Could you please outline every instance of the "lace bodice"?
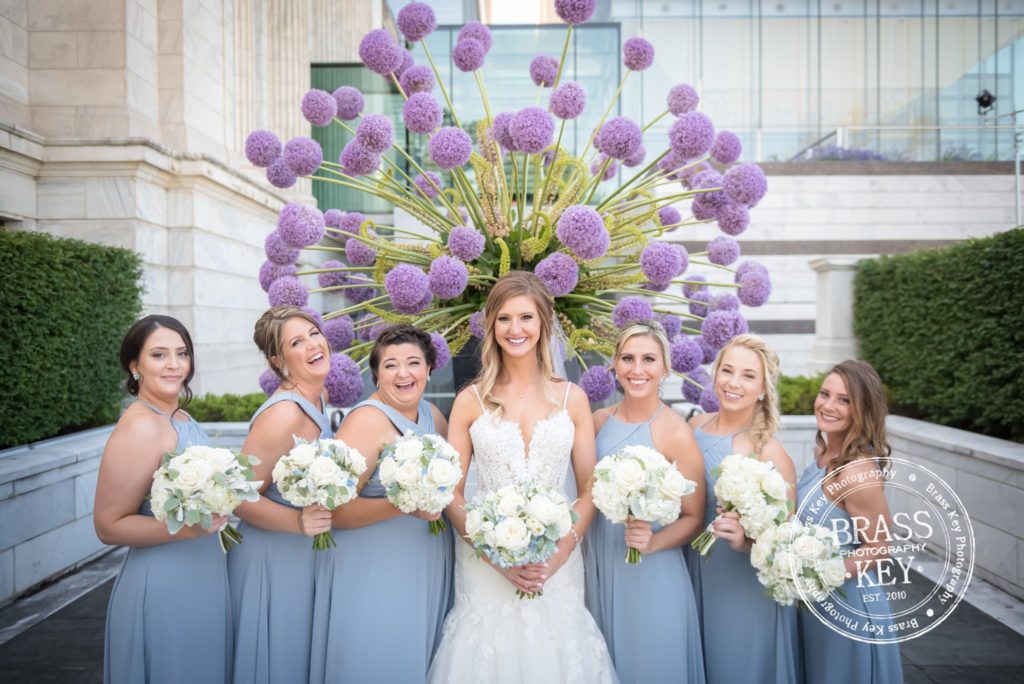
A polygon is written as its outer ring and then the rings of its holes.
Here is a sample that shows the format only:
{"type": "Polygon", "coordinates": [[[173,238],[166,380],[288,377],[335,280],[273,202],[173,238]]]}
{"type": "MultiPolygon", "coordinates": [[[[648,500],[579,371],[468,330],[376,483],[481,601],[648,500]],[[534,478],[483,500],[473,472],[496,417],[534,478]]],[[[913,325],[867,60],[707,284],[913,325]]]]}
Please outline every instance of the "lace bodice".
{"type": "MultiPolygon", "coordinates": [[[[528,482],[564,493],[576,427],[565,407],[571,385],[567,389],[561,407],[535,423],[528,450],[520,424],[499,416],[483,407],[483,414],[469,427],[478,476],[479,492],[485,493],[509,484],[528,482]]],[[[473,390],[479,400],[479,394],[474,385],[473,390]]]]}

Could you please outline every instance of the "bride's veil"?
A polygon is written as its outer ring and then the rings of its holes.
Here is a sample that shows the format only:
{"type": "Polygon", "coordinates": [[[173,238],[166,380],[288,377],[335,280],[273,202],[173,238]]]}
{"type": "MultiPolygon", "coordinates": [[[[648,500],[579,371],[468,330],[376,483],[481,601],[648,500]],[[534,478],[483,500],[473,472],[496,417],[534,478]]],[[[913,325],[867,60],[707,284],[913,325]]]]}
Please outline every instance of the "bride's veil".
{"type": "MultiPolygon", "coordinates": [[[[552,332],[550,342],[550,352],[554,376],[568,380],[565,364],[565,360],[571,352],[570,343],[558,319],[554,317],[552,323],[552,332]]],[[[568,465],[568,475],[566,479],[566,494],[571,501],[576,498],[577,492],[575,476],[571,459],[568,465]]]]}

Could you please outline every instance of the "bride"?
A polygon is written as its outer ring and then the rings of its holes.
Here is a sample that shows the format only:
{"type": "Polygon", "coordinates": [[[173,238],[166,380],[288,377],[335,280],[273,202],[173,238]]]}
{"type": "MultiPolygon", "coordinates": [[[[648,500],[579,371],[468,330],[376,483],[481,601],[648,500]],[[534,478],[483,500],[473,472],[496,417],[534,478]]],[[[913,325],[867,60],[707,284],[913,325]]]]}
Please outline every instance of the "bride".
{"type": "Polygon", "coordinates": [[[578,544],[595,513],[588,485],[596,460],[593,424],[588,401],[581,388],[554,376],[550,342],[554,323],[553,300],[541,281],[529,272],[513,271],[500,278],[488,296],[485,311],[485,335],[481,343],[482,370],[476,380],[457,395],[451,414],[448,439],[460,454],[464,474],[475,456],[480,493],[491,491],[508,484],[525,481],[564,492],[571,459],[577,490],[583,493],[575,505],[579,519],[557,545],[558,551],[544,563],[504,569],[490,564],[486,558],[479,558],[465,539],[464,479],[446,512],[462,542],[455,545],[454,604],[445,621],[442,640],[428,675],[429,682],[616,682],[614,671],[603,637],[584,605],[584,568],[578,544]],[[535,595],[528,599],[517,598],[516,589],[535,595]]]}

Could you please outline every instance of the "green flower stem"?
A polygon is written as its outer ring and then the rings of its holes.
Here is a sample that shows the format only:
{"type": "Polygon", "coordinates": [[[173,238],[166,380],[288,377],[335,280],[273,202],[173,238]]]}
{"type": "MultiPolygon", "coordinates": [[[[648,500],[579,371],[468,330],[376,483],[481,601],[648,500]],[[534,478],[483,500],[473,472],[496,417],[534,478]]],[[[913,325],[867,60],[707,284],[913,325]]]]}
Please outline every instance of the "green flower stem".
{"type": "Polygon", "coordinates": [[[409,98],[400,84],[393,70],[390,74],[391,79],[394,84],[403,98],[403,100],[407,100],[409,98]]]}
{"type": "MultiPolygon", "coordinates": [[[[445,337],[453,330],[472,317],[473,313],[466,315],[459,318],[453,323],[446,328],[441,334],[441,335],[445,337]]],[[[474,309],[475,309],[475,305],[472,305],[474,309]]]]}
{"type": "Polygon", "coordinates": [[[597,210],[600,212],[610,203],[623,192],[630,188],[632,184],[640,179],[656,165],[664,156],[668,154],[668,150],[666,150],[650,163],[638,172],[625,183],[618,188],[613,192],[598,205],[597,210]]]}
{"type": "Polygon", "coordinates": [[[592,186],[586,199],[582,204],[589,204],[589,203],[600,184],[603,180],[603,177],[609,166],[613,161],[611,157],[608,157],[605,161],[600,171],[594,178],[592,182],[592,186]]]}
{"type": "Polygon", "coordinates": [[[685,374],[674,371],[670,371],[675,375],[679,377],[685,382],[687,382],[699,388],[704,389],[704,386],[697,382],[693,380],[685,374]]]}
{"type": "Polygon", "coordinates": [[[664,111],[648,123],[642,127],[642,132],[645,132],[661,119],[670,113],[668,109],[664,111]]]}
{"type": "MultiPolygon", "coordinates": [[[[734,283],[715,283],[682,279],[678,279],[671,281],[671,284],[680,284],[703,285],[718,287],[724,287],[739,288],[740,286],[734,283]]],[[[733,269],[727,269],[731,271],[733,269]]]]}
{"type": "Polygon", "coordinates": [[[460,128],[462,127],[458,119],[453,105],[446,88],[430,52],[425,40],[419,41],[434,73],[437,82],[446,103],[455,125],[460,128]]]}
{"type": "Polygon", "coordinates": [[[675,295],[669,294],[665,292],[651,293],[645,290],[638,289],[617,289],[601,290],[597,294],[614,294],[618,293],[634,295],[646,295],[659,297],[685,304],[689,304],[691,300],[675,295]]]}
{"type": "MultiPolygon", "coordinates": [[[[656,306],[652,306],[652,310],[656,313],[666,314],[699,320],[703,320],[702,318],[691,313],[656,306]]],[[[698,335],[699,331],[697,331],[698,335]]]]}
{"type": "Polygon", "coordinates": [[[340,267],[338,268],[330,268],[307,270],[297,272],[295,275],[300,276],[315,275],[323,273],[353,272],[366,271],[370,271],[374,270],[373,267],[340,267]]]}
{"type": "Polygon", "coordinates": [[[585,158],[597,134],[605,122],[608,116],[611,112],[632,70],[627,69],[623,78],[620,82],[610,101],[608,106],[594,131],[590,137],[587,144],[584,149],[583,153],[580,155],[580,159],[585,158]]]}
{"type": "Polygon", "coordinates": [[[615,305],[608,301],[593,296],[571,293],[564,296],[563,299],[576,300],[598,306],[608,311],[612,311],[615,305]]]}
{"type": "Polygon", "coordinates": [[[470,214],[470,218],[478,225],[482,228],[486,225],[484,214],[479,198],[474,191],[471,183],[462,168],[455,168],[452,175],[456,181],[465,200],[467,210],[470,214]]]}
{"type": "MultiPolygon", "coordinates": [[[[375,305],[387,303],[390,299],[390,295],[382,295],[358,304],[340,309],[339,309],[331,313],[335,316],[339,316],[351,313],[365,309],[367,305],[375,305]]],[[[321,289],[315,290],[310,290],[310,293],[323,290],[321,289]]]]}
{"type": "Polygon", "coordinates": [[[374,287],[372,281],[360,284],[353,284],[337,285],[326,287],[314,288],[309,290],[310,293],[318,293],[333,292],[362,287],[374,287]]]}
{"type": "Polygon", "coordinates": [[[554,82],[552,86],[552,91],[559,85],[572,35],[573,31],[573,24],[567,24],[567,31],[559,64],[554,82]]]}
{"type": "MultiPolygon", "coordinates": [[[[540,211],[544,211],[544,201],[546,200],[547,190],[551,176],[550,169],[554,168],[554,162],[557,157],[564,131],[565,125],[565,120],[562,120],[560,125],[558,134],[554,148],[554,156],[549,167],[549,172],[545,174],[540,197],[540,211]]],[[[537,230],[537,226],[539,219],[539,214],[534,218],[531,229],[531,233],[535,235],[537,230]]],[[[535,193],[534,202],[534,214],[538,214],[538,203],[537,196],[535,193]]],[[[569,25],[570,29],[571,34],[571,25],[569,25]]]]}
{"type": "Polygon", "coordinates": [[[648,199],[628,201],[615,207],[615,211],[610,212],[614,215],[618,215],[625,211],[642,207],[648,205],[654,206],[655,205],[666,206],[675,202],[681,199],[692,197],[697,191],[685,191],[687,192],[677,193],[672,195],[657,197],[653,199],[648,199]]]}
{"type": "Polygon", "coordinates": [[[482,77],[479,70],[473,72],[476,83],[481,96],[481,99],[484,107],[487,124],[488,126],[492,126],[493,118],[491,112],[489,100],[485,89],[483,83],[482,77]]]}
{"type": "MultiPolygon", "coordinates": [[[[701,259],[691,259],[690,264],[705,266],[724,270],[734,274],[735,270],[729,266],[725,266],[711,262],[705,259],[701,259]]],[[[702,252],[689,255],[692,257],[701,257],[707,255],[707,252],[702,252]]]]}

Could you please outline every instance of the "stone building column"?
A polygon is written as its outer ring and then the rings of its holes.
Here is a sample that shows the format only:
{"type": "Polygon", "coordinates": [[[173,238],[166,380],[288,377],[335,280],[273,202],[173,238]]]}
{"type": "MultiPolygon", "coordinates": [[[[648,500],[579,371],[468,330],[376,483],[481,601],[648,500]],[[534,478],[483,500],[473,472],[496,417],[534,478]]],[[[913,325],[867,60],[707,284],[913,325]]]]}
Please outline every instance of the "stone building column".
{"type": "Polygon", "coordinates": [[[853,332],[853,288],[857,262],[864,257],[853,256],[849,257],[823,257],[810,260],[809,265],[816,273],[816,284],[817,288],[815,337],[812,345],[809,365],[814,372],[824,372],[840,361],[858,357],[858,344],[853,332]]]}

